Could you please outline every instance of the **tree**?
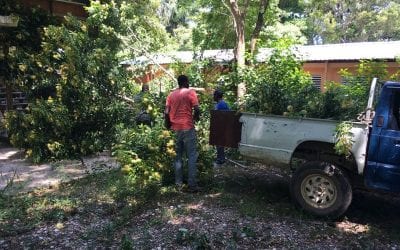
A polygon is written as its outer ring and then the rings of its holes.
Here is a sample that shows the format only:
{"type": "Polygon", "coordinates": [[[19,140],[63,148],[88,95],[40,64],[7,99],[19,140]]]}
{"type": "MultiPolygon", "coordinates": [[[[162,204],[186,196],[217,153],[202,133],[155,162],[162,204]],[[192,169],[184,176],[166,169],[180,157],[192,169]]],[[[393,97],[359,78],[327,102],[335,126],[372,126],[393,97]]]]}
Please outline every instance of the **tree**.
{"type": "MultiPolygon", "coordinates": [[[[297,5],[297,1],[289,0],[284,1],[270,0],[218,0],[210,1],[200,0],[193,3],[198,6],[194,21],[196,25],[193,31],[193,44],[195,49],[205,50],[206,49],[229,49],[234,48],[236,66],[239,76],[246,67],[246,58],[251,58],[256,51],[258,43],[266,44],[269,39],[278,37],[270,34],[275,33],[274,28],[266,29],[268,27],[273,27],[278,22],[292,21],[289,17],[288,12],[279,9],[278,4],[291,11],[297,5]],[[246,57],[246,50],[248,53],[249,57],[246,57]]],[[[244,82],[239,82],[238,87],[238,99],[242,101],[246,90],[244,82]]],[[[186,0],[181,0],[180,2],[189,2],[186,0]]]]}
{"type": "Polygon", "coordinates": [[[269,4],[269,0],[260,0],[260,6],[258,10],[257,19],[255,26],[255,27],[251,36],[250,45],[250,54],[254,54],[255,49],[257,40],[259,37],[261,31],[265,23],[264,18],[264,14],[266,11],[269,4]]]}
{"type": "Polygon", "coordinates": [[[18,88],[13,81],[16,78],[19,61],[17,55],[19,51],[24,51],[30,53],[37,53],[40,49],[42,30],[44,27],[50,24],[56,24],[56,20],[40,9],[27,9],[23,8],[14,1],[8,0],[3,0],[0,9],[0,15],[12,15],[18,17],[18,27],[0,27],[0,74],[5,82],[8,98],[7,104],[8,104],[7,110],[11,108],[11,90],[18,88]]]}
{"type": "Polygon", "coordinates": [[[309,39],[309,43],[339,43],[388,40],[395,40],[400,39],[400,5],[399,1],[381,0],[355,1],[343,0],[333,0],[323,1],[314,0],[310,1],[305,1],[305,12],[308,28],[307,35],[309,39]]]}
{"type": "MultiPolygon", "coordinates": [[[[238,0],[229,0],[228,5],[229,3],[229,8],[233,18],[234,27],[236,36],[236,45],[234,51],[238,72],[239,76],[245,65],[245,19],[247,12],[247,8],[249,4],[249,0],[245,0],[244,6],[241,9],[238,4],[238,0]]],[[[240,81],[237,87],[237,92],[238,102],[241,106],[244,102],[244,97],[246,93],[246,84],[244,81],[240,81]]]]}
{"type": "MultiPolygon", "coordinates": [[[[257,17],[249,24],[252,29],[250,40],[250,51],[249,49],[250,56],[253,56],[256,48],[256,44],[262,30],[266,24],[265,15],[268,8],[273,12],[279,9],[278,7],[279,1],[267,0],[260,0],[256,1],[246,0],[242,2],[239,0],[230,0],[226,3],[229,7],[233,22],[236,36],[236,45],[234,50],[239,76],[245,65],[245,48],[246,40],[245,31],[246,17],[248,14],[250,5],[256,14],[251,15],[257,17]]],[[[244,81],[242,81],[238,84],[238,88],[237,92],[239,104],[243,103],[246,92],[246,85],[244,81]]],[[[281,1],[291,7],[293,3],[289,1],[281,1]]],[[[270,16],[270,20],[277,21],[274,16],[270,16]]]]}
{"type": "MultiPolygon", "coordinates": [[[[249,0],[245,0],[245,1],[242,7],[239,7],[238,0],[229,0],[228,3],[229,9],[231,13],[233,21],[236,37],[235,56],[238,68],[240,69],[244,67],[245,63],[245,20],[249,3],[249,0]]],[[[238,88],[238,97],[240,97],[240,91],[238,88]]]]}
{"type": "Polygon", "coordinates": [[[274,44],[274,49],[267,62],[252,68],[247,74],[248,80],[248,94],[246,99],[247,103],[246,107],[249,112],[280,115],[295,116],[307,116],[315,114],[319,107],[312,107],[314,101],[321,92],[313,86],[310,76],[302,68],[302,63],[292,50],[293,42],[287,39],[281,39],[274,44]]]}
{"type": "Polygon", "coordinates": [[[138,1],[134,3],[127,3],[116,1],[108,1],[104,3],[93,1],[87,9],[89,16],[85,22],[70,16],[66,17],[61,26],[50,26],[45,29],[40,53],[32,53],[25,51],[20,52],[18,70],[18,84],[28,95],[30,102],[26,114],[11,111],[7,116],[7,125],[11,142],[16,146],[27,149],[27,153],[35,162],[53,158],[78,157],[110,147],[115,137],[117,125],[129,118],[129,112],[121,96],[129,93],[132,85],[126,71],[119,63],[127,56],[141,56],[144,50],[156,50],[163,46],[163,31],[158,24],[154,14],[158,6],[149,1],[138,1]],[[126,45],[138,49],[130,51],[126,50],[126,45]],[[130,40],[128,35],[134,35],[130,40]]]}

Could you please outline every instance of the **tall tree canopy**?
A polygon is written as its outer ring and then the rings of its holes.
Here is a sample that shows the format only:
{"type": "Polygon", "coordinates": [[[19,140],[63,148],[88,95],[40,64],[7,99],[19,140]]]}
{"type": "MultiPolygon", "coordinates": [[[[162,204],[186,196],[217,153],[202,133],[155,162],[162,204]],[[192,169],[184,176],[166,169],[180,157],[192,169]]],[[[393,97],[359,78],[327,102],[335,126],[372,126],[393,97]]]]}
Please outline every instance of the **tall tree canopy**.
{"type": "Polygon", "coordinates": [[[310,43],[334,43],[357,42],[368,41],[391,40],[400,40],[400,5],[399,1],[381,0],[366,0],[362,1],[340,0],[326,0],[322,1],[318,0],[305,0],[305,13],[307,21],[307,35],[310,43]]]}
{"type": "MultiPolygon", "coordinates": [[[[245,67],[245,54],[247,50],[251,56],[253,54],[259,41],[273,38],[274,30],[265,28],[275,26],[275,24],[280,22],[284,23],[292,20],[287,13],[279,8],[279,4],[288,9],[293,8],[298,5],[297,1],[259,0],[216,0],[210,1],[200,0],[196,1],[180,0],[179,3],[183,6],[195,6],[198,8],[192,8],[192,14],[195,9],[193,16],[194,29],[192,34],[194,49],[204,50],[205,49],[234,49],[238,72],[245,67]]],[[[244,97],[245,92],[245,86],[242,82],[238,87],[238,98],[244,97]]]]}

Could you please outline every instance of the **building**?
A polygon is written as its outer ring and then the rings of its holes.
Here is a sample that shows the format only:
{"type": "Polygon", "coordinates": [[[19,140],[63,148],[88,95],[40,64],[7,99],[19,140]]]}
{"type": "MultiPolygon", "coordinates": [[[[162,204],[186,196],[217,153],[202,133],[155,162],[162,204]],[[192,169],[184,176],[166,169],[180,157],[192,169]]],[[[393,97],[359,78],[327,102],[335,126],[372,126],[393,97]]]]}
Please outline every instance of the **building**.
{"type": "Polygon", "coordinates": [[[307,46],[300,46],[298,50],[301,57],[304,62],[303,69],[311,74],[314,82],[317,87],[323,87],[325,83],[331,81],[343,83],[347,80],[343,79],[339,73],[341,69],[348,69],[348,71],[354,73],[358,67],[361,60],[382,61],[386,63],[388,72],[390,75],[400,70],[400,61],[395,61],[400,58],[400,41],[392,41],[390,42],[370,42],[352,43],[334,44],[307,46]]]}
{"type": "Polygon", "coordinates": [[[83,19],[87,17],[87,13],[83,7],[89,4],[89,0],[16,0],[24,6],[30,8],[34,7],[38,7],[45,10],[54,16],[62,17],[68,14],[78,17],[83,19]]]}
{"type": "MultiPolygon", "coordinates": [[[[299,58],[304,62],[303,67],[305,71],[309,72],[316,87],[322,88],[326,82],[332,81],[339,82],[344,81],[339,73],[341,69],[348,69],[349,72],[354,72],[358,67],[361,60],[368,60],[383,61],[386,63],[389,74],[393,74],[400,70],[400,65],[398,59],[400,59],[400,41],[391,41],[389,42],[367,42],[319,45],[296,46],[294,49],[299,58]]],[[[168,54],[159,54],[155,55],[151,58],[143,57],[139,57],[134,60],[129,60],[122,63],[128,65],[138,65],[147,66],[147,74],[138,80],[143,82],[147,82],[159,76],[162,72],[156,68],[160,65],[167,68],[169,64],[178,62],[190,64],[195,58],[212,60],[218,65],[222,65],[230,63],[234,58],[233,50],[207,50],[199,54],[195,54],[189,51],[176,52],[168,54]]],[[[257,62],[261,63],[266,61],[273,50],[266,48],[261,48],[255,58],[257,62]]]]}

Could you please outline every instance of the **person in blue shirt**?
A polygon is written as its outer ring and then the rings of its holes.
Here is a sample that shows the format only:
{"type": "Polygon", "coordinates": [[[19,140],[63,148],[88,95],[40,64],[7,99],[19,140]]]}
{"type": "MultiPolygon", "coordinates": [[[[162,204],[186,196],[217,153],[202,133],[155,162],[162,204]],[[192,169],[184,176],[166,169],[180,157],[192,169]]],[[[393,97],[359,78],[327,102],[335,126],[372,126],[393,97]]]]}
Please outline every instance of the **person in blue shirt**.
{"type": "MultiPolygon", "coordinates": [[[[213,96],[214,101],[216,102],[215,106],[215,110],[230,110],[230,109],[227,103],[224,101],[223,96],[223,92],[220,90],[215,90],[213,96]]],[[[220,146],[216,146],[217,154],[216,160],[215,162],[215,166],[220,166],[225,163],[225,152],[224,147],[220,146]]]]}

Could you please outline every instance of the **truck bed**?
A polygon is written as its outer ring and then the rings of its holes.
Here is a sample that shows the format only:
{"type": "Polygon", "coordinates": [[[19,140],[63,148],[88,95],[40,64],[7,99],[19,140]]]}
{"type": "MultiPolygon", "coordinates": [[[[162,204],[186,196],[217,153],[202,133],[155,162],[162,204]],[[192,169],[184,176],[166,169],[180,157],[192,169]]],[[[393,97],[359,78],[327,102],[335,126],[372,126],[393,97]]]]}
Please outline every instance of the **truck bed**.
{"type": "MultiPolygon", "coordinates": [[[[246,157],[254,159],[265,163],[277,165],[288,165],[296,148],[303,142],[324,142],[334,144],[336,140],[335,137],[335,131],[338,121],[322,119],[300,118],[290,118],[282,116],[267,115],[263,115],[251,113],[242,113],[240,120],[242,124],[241,137],[239,148],[240,153],[246,157]]],[[[362,173],[365,163],[368,134],[368,125],[360,123],[353,123],[352,133],[354,143],[351,151],[357,163],[358,172],[362,173]]]]}

